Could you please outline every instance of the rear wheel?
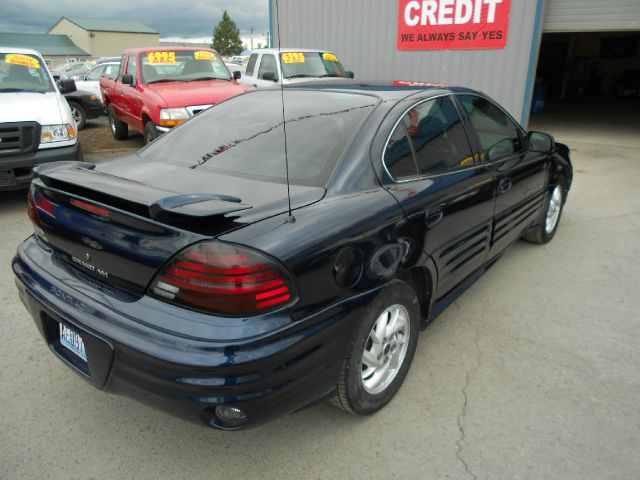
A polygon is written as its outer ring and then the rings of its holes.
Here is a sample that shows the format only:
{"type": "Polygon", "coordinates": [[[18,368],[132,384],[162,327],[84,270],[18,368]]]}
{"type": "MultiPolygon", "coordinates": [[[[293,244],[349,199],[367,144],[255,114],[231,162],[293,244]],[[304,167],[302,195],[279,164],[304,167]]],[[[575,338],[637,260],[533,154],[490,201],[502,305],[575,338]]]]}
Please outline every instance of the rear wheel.
{"type": "Polygon", "coordinates": [[[158,136],[158,133],[154,123],[153,122],[149,120],[145,125],[144,132],[144,138],[145,144],[148,144],[155,140],[158,136]]]}
{"type": "Polygon", "coordinates": [[[113,137],[119,140],[123,140],[128,138],[128,128],[127,124],[119,120],[116,116],[112,105],[110,105],[108,109],[108,116],[111,129],[113,137]]]}
{"type": "Polygon", "coordinates": [[[404,282],[393,281],[368,308],[354,335],[341,369],[336,395],[331,403],[349,412],[358,415],[367,415],[375,413],[387,404],[399,389],[408,371],[416,348],[419,329],[419,305],[418,300],[412,288],[404,282]]]}
{"type": "Polygon", "coordinates": [[[83,129],[86,123],[87,117],[86,111],[83,106],[73,101],[69,101],[68,103],[73,117],[76,124],[78,130],[83,129]]]}
{"type": "Polygon", "coordinates": [[[558,228],[562,214],[565,198],[564,182],[559,181],[548,193],[545,200],[545,206],[538,226],[526,233],[523,238],[528,241],[535,243],[544,244],[552,240],[558,228]]]}

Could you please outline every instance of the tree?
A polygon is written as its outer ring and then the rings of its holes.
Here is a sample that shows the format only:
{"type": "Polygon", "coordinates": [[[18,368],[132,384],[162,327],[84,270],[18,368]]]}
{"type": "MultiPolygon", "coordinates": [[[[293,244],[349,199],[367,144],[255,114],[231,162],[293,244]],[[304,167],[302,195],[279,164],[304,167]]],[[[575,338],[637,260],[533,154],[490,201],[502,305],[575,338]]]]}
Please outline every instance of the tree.
{"type": "Polygon", "coordinates": [[[240,37],[240,32],[235,23],[230,17],[225,9],[222,19],[216,27],[213,32],[211,47],[222,55],[239,55],[245,49],[240,37]]]}

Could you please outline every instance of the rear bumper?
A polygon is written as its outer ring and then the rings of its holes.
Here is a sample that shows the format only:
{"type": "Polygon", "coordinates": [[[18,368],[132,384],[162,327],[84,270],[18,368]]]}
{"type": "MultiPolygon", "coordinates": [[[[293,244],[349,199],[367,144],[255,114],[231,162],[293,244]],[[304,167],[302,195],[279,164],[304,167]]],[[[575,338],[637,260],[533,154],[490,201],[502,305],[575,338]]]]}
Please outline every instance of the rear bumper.
{"type": "Polygon", "coordinates": [[[44,163],[60,161],[82,161],[83,157],[79,142],[74,145],[65,147],[51,148],[38,150],[24,154],[20,154],[5,156],[0,156],[0,169],[3,173],[0,178],[5,180],[0,183],[0,191],[16,190],[28,187],[33,177],[33,167],[39,164],[44,163]]]}
{"type": "Polygon", "coordinates": [[[354,328],[364,308],[378,292],[369,292],[306,318],[293,321],[285,328],[248,338],[222,341],[184,336],[154,328],[142,318],[132,318],[115,297],[108,306],[81,292],[92,290],[92,285],[81,282],[62,282],[55,273],[60,267],[53,256],[32,237],[21,245],[13,263],[19,294],[42,336],[55,354],[93,385],[106,391],[124,395],[186,419],[224,428],[215,416],[215,406],[226,405],[240,408],[247,416],[246,426],[253,426],[279,416],[297,411],[333,393],[338,380],[339,370],[354,328]],[[65,324],[78,332],[84,341],[87,357],[86,365],[59,344],[58,322],[65,324]],[[43,252],[36,258],[29,258],[35,248],[43,252]]]}

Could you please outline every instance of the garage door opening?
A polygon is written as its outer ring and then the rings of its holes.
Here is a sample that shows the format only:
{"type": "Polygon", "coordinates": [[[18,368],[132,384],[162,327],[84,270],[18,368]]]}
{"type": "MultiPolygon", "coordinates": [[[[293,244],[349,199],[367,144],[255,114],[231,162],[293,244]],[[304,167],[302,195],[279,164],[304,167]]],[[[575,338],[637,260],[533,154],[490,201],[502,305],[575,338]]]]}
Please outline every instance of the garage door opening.
{"type": "Polygon", "coordinates": [[[530,128],[542,128],[553,132],[558,136],[579,132],[583,140],[586,134],[594,142],[640,147],[640,31],[626,32],[545,33],[542,37],[533,98],[530,128]]]}

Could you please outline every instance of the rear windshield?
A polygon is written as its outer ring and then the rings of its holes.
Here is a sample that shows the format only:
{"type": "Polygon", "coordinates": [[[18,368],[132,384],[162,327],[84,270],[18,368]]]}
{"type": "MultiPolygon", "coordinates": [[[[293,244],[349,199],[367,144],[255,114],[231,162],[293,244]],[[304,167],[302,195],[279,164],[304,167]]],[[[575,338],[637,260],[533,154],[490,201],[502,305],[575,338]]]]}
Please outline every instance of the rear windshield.
{"type": "Polygon", "coordinates": [[[4,53],[0,52],[0,92],[36,92],[41,93],[55,91],[50,79],[46,67],[37,56],[28,54],[4,53]]]}
{"type": "Polygon", "coordinates": [[[230,80],[231,75],[221,59],[215,52],[207,50],[195,51],[188,51],[180,50],[174,51],[163,50],[140,53],[142,81],[147,84],[163,82],[184,81],[195,81],[215,79],[230,80]]]}
{"type": "Polygon", "coordinates": [[[337,77],[348,78],[346,71],[334,54],[327,52],[282,52],[280,56],[283,75],[284,79],[303,78],[312,78],[337,77]]]}
{"type": "MultiPolygon", "coordinates": [[[[284,184],[286,180],[282,99],[280,90],[262,90],[235,97],[198,115],[173,131],[159,138],[139,153],[142,161],[164,162],[197,170],[201,170],[284,184]]],[[[284,91],[284,97],[286,120],[286,134],[290,183],[300,185],[325,187],[351,139],[368,114],[377,105],[377,98],[366,95],[325,91],[284,91]]]]}

